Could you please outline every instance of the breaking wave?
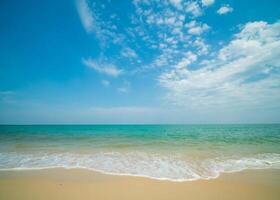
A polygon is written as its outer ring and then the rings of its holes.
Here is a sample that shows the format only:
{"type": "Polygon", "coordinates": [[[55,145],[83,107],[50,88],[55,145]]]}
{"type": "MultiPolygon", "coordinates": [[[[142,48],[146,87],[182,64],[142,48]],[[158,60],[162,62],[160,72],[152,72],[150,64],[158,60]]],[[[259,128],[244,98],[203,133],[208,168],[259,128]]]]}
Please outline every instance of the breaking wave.
{"type": "Polygon", "coordinates": [[[5,153],[0,153],[0,170],[22,170],[35,169],[58,168],[79,168],[92,170],[108,174],[121,175],[139,176],[162,180],[179,181],[189,181],[203,179],[211,179],[216,178],[222,173],[228,173],[241,171],[247,169],[280,169],[280,154],[273,153],[259,154],[247,157],[218,157],[209,159],[197,160],[188,160],[184,159],[179,156],[154,154],[141,152],[122,153],[118,152],[103,152],[91,154],[57,153],[22,153],[9,152],[5,153]]]}

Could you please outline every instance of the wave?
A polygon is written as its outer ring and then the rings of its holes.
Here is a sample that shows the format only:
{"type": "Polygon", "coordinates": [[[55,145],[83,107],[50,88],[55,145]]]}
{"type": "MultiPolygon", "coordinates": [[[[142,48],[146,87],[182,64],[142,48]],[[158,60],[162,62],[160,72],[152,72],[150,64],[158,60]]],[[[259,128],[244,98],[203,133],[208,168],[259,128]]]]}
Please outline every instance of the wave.
{"type": "Polygon", "coordinates": [[[35,169],[58,168],[65,168],[69,169],[74,168],[88,169],[108,174],[119,175],[140,176],[159,180],[182,181],[190,181],[202,179],[211,179],[216,178],[222,173],[228,173],[241,171],[247,169],[280,169],[280,154],[274,153],[259,154],[247,157],[218,157],[210,159],[196,160],[185,160],[178,156],[170,155],[151,154],[147,153],[139,152],[122,153],[118,152],[104,152],[89,154],[57,153],[20,153],[12,152],[10,153],[0,153],[0,170],[20,170],[35,169]]]}

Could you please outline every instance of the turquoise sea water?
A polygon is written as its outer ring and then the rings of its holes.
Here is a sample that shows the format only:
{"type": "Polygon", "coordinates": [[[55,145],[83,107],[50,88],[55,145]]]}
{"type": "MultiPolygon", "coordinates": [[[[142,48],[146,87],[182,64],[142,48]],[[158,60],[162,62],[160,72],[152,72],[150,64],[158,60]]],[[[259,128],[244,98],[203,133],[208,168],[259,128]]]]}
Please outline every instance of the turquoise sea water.
{"type": "Polygon", "coordinates": [[[280,124],[273,125],[56,125],[0,126],[0,170],[15,170],[36,169],[57,167],[72,168],[83,168],[113,174],[142,176],[159,179],[166,179],[176,181],[183,181],[214,178],[223,173],[239,171],[247,169],[264,169],[269,168],[280,169],[280,124]]]}

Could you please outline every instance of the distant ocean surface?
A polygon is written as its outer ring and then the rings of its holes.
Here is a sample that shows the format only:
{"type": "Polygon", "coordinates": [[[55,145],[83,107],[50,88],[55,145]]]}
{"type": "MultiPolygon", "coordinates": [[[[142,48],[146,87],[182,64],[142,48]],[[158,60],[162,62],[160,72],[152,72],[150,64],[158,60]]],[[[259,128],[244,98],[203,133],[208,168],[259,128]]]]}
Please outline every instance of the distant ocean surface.
{"type": "Polygon", "coordinates": [[[185,181],[216,178],[222,173],[241,171],[247,169],[280,169],[280,124],[273,125],[18,125],[14,126],[0,125],[0,170],[19,170],[53,168],[59,167],[88,169],[105,173],[120,175],[142,176],[156,179],[178,181],[185,181]]]}

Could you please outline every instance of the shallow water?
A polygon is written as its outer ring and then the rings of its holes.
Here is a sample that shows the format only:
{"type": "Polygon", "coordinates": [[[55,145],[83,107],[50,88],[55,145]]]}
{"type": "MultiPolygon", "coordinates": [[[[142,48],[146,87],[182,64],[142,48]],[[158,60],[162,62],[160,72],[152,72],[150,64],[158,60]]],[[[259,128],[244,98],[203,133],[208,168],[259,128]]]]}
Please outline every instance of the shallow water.
{"type": "Polygon", "coordinates": [[[274,125],[47,125],[25,126],[0,126],[0,169],[32,169],[56,167],[75,168],[85,168],[112,174],[125,174],[178,181],[215,178],[224,172],[232,172],[247,169],[258,169],[271,168],[280,169],[280,125],[274,125]]]}

